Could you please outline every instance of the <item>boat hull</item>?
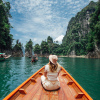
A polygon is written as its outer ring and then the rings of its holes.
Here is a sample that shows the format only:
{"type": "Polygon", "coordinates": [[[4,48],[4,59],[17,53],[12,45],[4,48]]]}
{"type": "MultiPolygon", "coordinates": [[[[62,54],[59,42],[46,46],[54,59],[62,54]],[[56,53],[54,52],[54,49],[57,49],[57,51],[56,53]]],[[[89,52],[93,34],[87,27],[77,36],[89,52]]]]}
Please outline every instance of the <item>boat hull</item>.
{"type": "Polygon", "coordinates": [[[42,76],[44,72],[44,67],[46,66],[43,66],[43,67],[30,77],[24,82],[13,91],[7,96],[2,100],[16,100],[14,99],[19,100],[93,100],[87,93],[76,81],[62,66],[61,69],[61,70],[59,74],[59,78],[58,76],[60,83],[60,89],[55,91],[47,91],[42,87],[41,82],[41,76],[42,76]]]}

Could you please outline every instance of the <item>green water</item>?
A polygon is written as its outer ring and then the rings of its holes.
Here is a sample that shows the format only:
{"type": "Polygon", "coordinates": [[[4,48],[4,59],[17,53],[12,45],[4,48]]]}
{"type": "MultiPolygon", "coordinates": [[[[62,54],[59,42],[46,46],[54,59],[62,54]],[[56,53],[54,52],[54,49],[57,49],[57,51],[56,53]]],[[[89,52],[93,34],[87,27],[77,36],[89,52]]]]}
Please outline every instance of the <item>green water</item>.
{"type": "MultiPolygon", "coordinates": [[[[48,63],[49,60],[48,59],[43,57],[42,59],[40,56],[38,62],[32,64],[30,61],[31,60],[30,58],[20,57],[12,57],[4,61],[0,62],[0,100],[1,100],[11,92],[18,86],[33,74],[43,66],[48,63]]],[[[86,91],[94,100],[100,100],[99,94],[100,90],[100,59],[94,59],[76,58],[68,58],[62,57],[58,59],[58,62],[71,74],[74,78],[86,91]]]]}

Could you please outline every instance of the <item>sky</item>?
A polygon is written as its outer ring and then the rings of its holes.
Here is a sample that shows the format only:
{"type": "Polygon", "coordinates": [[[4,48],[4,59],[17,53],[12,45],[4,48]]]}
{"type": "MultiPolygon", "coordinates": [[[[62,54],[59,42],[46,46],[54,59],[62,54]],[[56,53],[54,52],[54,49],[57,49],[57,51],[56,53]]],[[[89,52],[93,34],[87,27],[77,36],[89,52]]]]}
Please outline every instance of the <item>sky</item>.
{"type": "MultiPolygon", "coordinates": [[[[49,35],[50,36],[53,38],[53,41],[58,41],[59,44],[63,43],[62,42],[62,40],[66,33],[68,24],[71,18],[74,17],[75,17],[76,14],[81,11],[84,7],[88,5],[91,0],[4,0],[2,1],[6,1],[10,2],[11,6],[10,13],[12,16],[12,17],[13,18],[9,19],[11,24],[13,27],[14,28],[11,28],[10,34],[12,34],[14,39],[14,43],[13,41],[14,45],[16,41],[18,38],[20,42],[25,46],[26,42],[27,42],[31,39],[33,43],[33,46],[38,43],[39,44],[41,44],[42,40],[45,41],[49,35]]],[[[99,0],[93,0],[92,1],[96,2],[99,0]]]]}

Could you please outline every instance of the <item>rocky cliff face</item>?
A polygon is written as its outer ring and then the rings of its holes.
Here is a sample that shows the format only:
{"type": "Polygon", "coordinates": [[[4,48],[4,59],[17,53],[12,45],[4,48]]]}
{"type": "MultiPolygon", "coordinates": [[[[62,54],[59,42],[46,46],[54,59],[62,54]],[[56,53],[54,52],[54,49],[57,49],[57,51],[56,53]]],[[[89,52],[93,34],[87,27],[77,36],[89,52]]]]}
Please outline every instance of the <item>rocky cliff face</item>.
{"type": "Polygon", "coordinates": [[[32,49],[31,48],[27,51],[25,51],[25,57],[33,56],[32,55],[32,49]]]}
{"type": "Polygon", "coordinates": [[[12,51],[14,50],[3,50],[2,54],[3,53],[5,53],[7,55],[11,55],[13,57],[23,57],[24,55],[23,56],[23,51],[22,50],[16,51],[18,50],[14,51],[16,50],[12,51]]]}
{"type": "Polygon", "coordinates": [[[100,58],[100,49],[95,43],[95,50],[93,52],[89,52],[87,55],[87,58],[100,58]]]}
{"type": "Polygon", "coordinates": [[[23,57],[23,53],[22,50],[20,51],[13,51],[12,53],[12,57],[23,57]]]}
{"type": "Polygon", "coordinates": [[[18,39],[16,42],[16,45],[13,47],[12,52],[12,56],[15,57],[23,57],[23,52],[22,47],[23,47],[21,43],[21,41],[20,43],[18,39]]]}
{"type": "Polygon", "coordinates": [[[71,20],[69,22],[66,33],[62,41],[62,44],[66,45],[67,51],[66,49],[67,53],[65,54],[70,55],[79,55],[86,54],[83,52],[86,52],[86,46],[88,41],[87,37],[88,39],[88,34],[90,30],[89,24],[91,23],[89,21],[91,17],[91,14],[95,11],[96,3],[92,1],[93,2],[90,2],[88,6],[86,6],[83,10],[82,8],[81,12],[78,12],[76,16],[71,18],[71,20]]]}

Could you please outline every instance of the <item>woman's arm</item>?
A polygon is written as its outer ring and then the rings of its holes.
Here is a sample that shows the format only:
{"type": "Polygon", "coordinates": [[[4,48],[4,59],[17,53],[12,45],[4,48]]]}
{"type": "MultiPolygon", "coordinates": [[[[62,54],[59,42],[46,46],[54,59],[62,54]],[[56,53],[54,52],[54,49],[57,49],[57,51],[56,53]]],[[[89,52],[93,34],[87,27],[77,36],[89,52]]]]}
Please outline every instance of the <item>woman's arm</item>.
{"type": "Polygon", "coordinates": [[[44,76],[47,77],[47,72],[44,72],[44,76]]]}
{"type": "Polygon", "coordinates": [[[61,67],[58,73],[58,77],[61,70],[61,67]]]}
{"type": "Polygon", "coordinates": [[[44,72],[44,76],[46,77],[47,80],[47,72],[44,72]]]}

